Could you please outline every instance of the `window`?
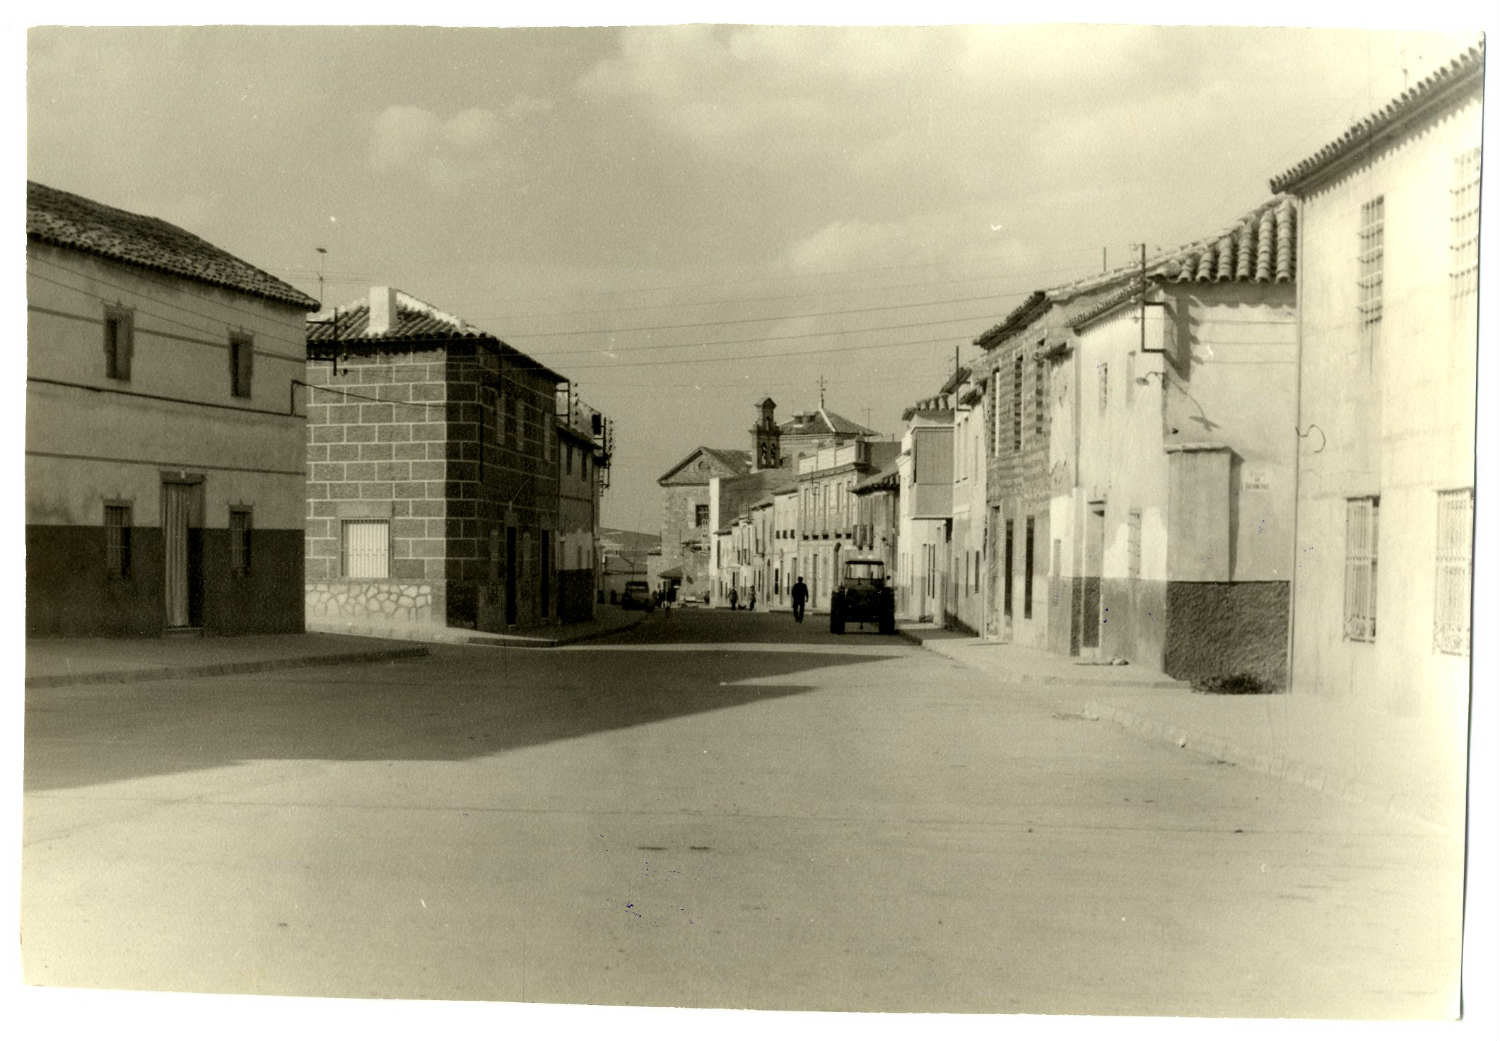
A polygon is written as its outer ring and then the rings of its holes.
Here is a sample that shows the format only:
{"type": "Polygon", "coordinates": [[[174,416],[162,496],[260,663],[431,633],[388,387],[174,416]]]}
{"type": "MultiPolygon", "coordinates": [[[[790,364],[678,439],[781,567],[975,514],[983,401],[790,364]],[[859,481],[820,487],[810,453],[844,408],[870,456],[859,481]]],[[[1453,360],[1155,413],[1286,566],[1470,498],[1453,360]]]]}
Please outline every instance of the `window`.
{"type": "Polygon", "coordinates": [[[1139,578],[1141,571],[1141,534],[1142,518],[1140,509],[1131,509],[1128,513],[1127,549],[1128,553],[1128,578],[1139,578]]]}
{"type": "Polygon", "coordinates": [[[1013,368],[1012,405],[1013,450],[1019,452],[1022,446],[1023,398],[1024,361],[1019,352],[1014,359],[1013,368]]]}
{"type": "Polygon", "coordinates": [[[695,526],[701,527],[709,524],[710,514],[710,508],[708,504],[697,504],[695,507],[695,526]]]}
{"type": "Polygon", "coordinates": [[[230,561],[231,574],[238,577],[248,576],[250,572],[251,550],[252,512],[249,508],[230,507],[228,520],[230,561]]]}
{"type": "Polygon", "coordinates": [[[1365,497],[1346,500],[1346,546],[1345,617],[1344,635],[1347,641],[1374,642],[1376,632],[1377,557],[1379,497],[1365,497]]]}
{"type": "Polygon", "coordinates": [[[343,575],[350,578],[389,578],[389,522],[383,519],[377,520],[345,520],[342,525],[343,575]]]}
{"type": "Polygon", "coordinates": [[[133,314],[126,308],[106,307],[104,321],[104,349],[106,360],[106,374],[108,378],[126,381],[130,380],[131,362],[133,351],[133,314]]]}
{"type": "Polygon", "coordinates": [[[1046,413],[1045,394],[1045,358],[1038,356],[1035,360],[1034,383],[1034,431],[1039,436],[1045,433],[1045,417],[1046,413]]]}
{"type": "Polygon", "coordinates": [[[1100,362],[1097,367],[1098,385],[1098,410],[1100,415],[1105,415],[1108,406],[1109,378],[1108,363],[1100,362]]]}
{"type": "Polygon", "coordinates": [[[1013,618],[1014,535],[1014,519],[1006,519],[1004,526],[1004,563],[1003,608],[1004,615],[1007,620],[1013,618]]]}
{"type": "Polygon", "coordinates": [[[1383,237],[1384,203],[1382,195],[1362,205],[1359,234],[1358,279],[1361,343],[1368,361],[1378,345],[1378,337],[1383,308],[1382,293],[1383,271],[1383,237]]]}
{"type": "Polygon", "coordinates": [[[231,381],[231,394],[236,397],[247,398],[251,396],[251,389],[253,362],[253,339],[247,334],[231,334],[229,348],[229,358],[231,381]]]}
{"type": "Polygon", "coordinates": [[[1452,298],[1457,301],[1477,294],[1478,280],[1480,165],[1480,149],[1474,148],[1455,156],[1452,192],[1451,241],[1450,249],[1451,257],[1450,275],[1452,298]]]}
{"type": "Polygon", "coordinates": [[[573,472],[573,463],[574,449],[573,444],[569,443],[564,446],[565,467],[565,471],[567,475],[571,476],[573,472]]]}
{"type": "Polygon", "coordinates": [[[1032,618],[1035,532],[1035,518],[1029,516],[1026,520],[1025,539],[1025,567],[1023,597],[1024,618],[1028,619],[1032,618]]]}
{"type": "Polygon", "coordinates": [[[504,442],[512,444],[516,443],[518,422],[517,413],[519,405],[514,390],[504,394],[504,401],[506,406],[505,413],[504,442]]]}
{"type": "Polygon", "coordinates": [[[1434,649],[1442,653],[1464,655],[1469,654],[1472,568],[1473,489],[1467,488],[1440,492],[1437,497],[1436,596],[1434,627],[1434,649]]]}
{"type": "Polygon", "coordinates": [[[104,508],[104,523],[106,539],[106,569],[108,577],[122,579],[130,578],[131,560],[131,507],[126,504],[106,504],[104,508]]]}

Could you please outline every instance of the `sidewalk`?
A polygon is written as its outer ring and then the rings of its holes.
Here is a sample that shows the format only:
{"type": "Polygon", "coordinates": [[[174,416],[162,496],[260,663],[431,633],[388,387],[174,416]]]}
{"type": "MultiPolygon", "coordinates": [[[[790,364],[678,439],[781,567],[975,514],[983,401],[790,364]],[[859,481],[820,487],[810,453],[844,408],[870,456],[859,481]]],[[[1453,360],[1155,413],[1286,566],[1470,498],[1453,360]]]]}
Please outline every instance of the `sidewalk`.
{"type": "Polygon", "coordinates": [[[1107,721],[1146,738],[1361,803],[1382,807],[1395,817],[1458,833],[1463,828],[1465,736],[1457,721],[1448,725],[1425,718],[1400,717],[1301,692],[1256,695],[1219,695],[1194,692],[1188,684],[1142,666],[1079,665],[1076,660],[1036,649],[992,642],[928,625],[907,625],[901,632],[908,640],[987,674],[1000,683],[1023,686],[1068,702],[1072,710],[1090,719],[1107,721]]]}
{"type": "Polygon", "coordinates": [[[651,616],[651,612],[626,610],[614,605],[598,604],[595,608],[595,618],[589,621],[563,624],[548,624],[515,629],[500,633],[453,627],[377,626],[321,620],[308,623],[309,632],[403,640],[421,643],[463,644],[473,646],[498,646],[552,648],[633,629],[651,616]]]}
{"type": "Polygon", "coordinates": [[[25,681],[26,688],[50,688],[80,685],[247,673],[290,668],[400,659],[425,656],[428,648],[419,644],[310,633],[289,633],[224,637],[182,638],[34,638],[26,640],[25,681]]]}

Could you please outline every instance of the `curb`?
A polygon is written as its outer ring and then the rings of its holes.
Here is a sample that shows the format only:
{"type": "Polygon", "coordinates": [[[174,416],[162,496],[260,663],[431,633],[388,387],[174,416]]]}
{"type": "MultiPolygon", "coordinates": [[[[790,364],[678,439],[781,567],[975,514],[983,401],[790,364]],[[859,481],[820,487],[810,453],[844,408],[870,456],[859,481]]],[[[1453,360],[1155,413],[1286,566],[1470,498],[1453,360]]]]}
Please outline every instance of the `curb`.
{"type": "MultiPolygon", "coordinates": [[[[1007,672],[1006,681],[1021,684],[1043,686],[1074,686],[1168,690],[1191,690],[1191,684],[1181,680],[1148,680],[1105,678],[1098,678],[1085,674],[1064,676],[1050,673],[1007,672]]],[[[942,639],[926,639],[919,634],[897,628],[897,635],[913,644],[963,664],[970,664],[959,657],[949,654],[941,648],[942,639]]],[[[1095,671],[1104,670],[1105,666],[1089,667],[1095,671]]]]}
{"type": "MultiPolygon", "coordinates": [[[[564,646],[632,630],[645,622],[650,615],[648,611],[640,617],[614,627],[563,637],[529,636],[473,631],[439,634],[414,630],[395,631],[368,626],[350,626],[346,628],[308,630],[327,634],[401,640],[407,642],[430,645],[500,647],[543,650],[564,646]]],[[[422,653],[428,653],[424,647],[422,653]]]]}
{"type": "Polygon", "coordinates": [[[1304,761],[1271,755],[1238,746],[1226,739],[1202,732],[1196,732],[1121,708],[1091,700],[1085,704],[1082,713],[1087,719],[1110,722],[1148,740],[1198,752],[1228,763],[1308,788],[1381,809],[1395,818],[1424,825],[1439,831],[1448,831],[1448,826],[1434,816],[1430,809],[1357,778],[1304,761]]]}
{"type": "Polygon", "coordinates": [[[287,669],[408,659],[428,656],[428,648],[419,646],[375,651],[314,655],[297,658],[215,663],[195,666],[175,666],[137,669],[108,670],[89,673],[46,675],[27,677],[25,683],[26,689],[46,689],[72,686],[254,673],[287,669]]]}

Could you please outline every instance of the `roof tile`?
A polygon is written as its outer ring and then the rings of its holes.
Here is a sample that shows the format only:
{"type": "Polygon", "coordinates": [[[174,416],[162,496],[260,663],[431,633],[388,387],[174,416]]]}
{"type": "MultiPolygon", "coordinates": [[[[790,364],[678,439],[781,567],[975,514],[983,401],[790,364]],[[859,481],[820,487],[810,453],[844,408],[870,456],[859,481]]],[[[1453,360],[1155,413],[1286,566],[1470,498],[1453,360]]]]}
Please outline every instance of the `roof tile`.
{"type": "Polygon", "coordinates": [[[188,232],[162,220],[113,207],[29,180],[27,184],[27,237],[149,269],[164,272],[310,310],[318,308],[317,301],[288,284],[188,232]]]}

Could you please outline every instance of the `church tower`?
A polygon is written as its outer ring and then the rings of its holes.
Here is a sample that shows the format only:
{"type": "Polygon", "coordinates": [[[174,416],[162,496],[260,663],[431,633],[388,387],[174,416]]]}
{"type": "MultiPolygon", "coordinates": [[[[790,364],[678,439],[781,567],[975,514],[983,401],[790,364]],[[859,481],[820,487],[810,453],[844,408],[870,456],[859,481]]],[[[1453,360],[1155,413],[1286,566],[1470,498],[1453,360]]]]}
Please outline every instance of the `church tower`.
{"type": "Polygon", "coordinates": [[[759,420],[750,432],[752,436],[752,464],[754,470],[776,469],[781,465],[780,432],[774,418],[775,402],[768,396],[757,405],[760,411],[759,420]]]}

